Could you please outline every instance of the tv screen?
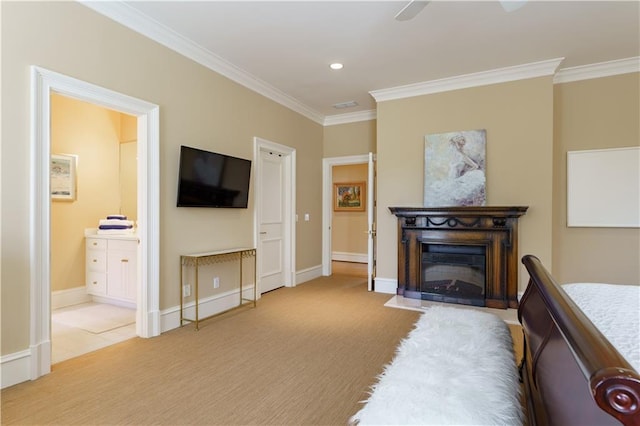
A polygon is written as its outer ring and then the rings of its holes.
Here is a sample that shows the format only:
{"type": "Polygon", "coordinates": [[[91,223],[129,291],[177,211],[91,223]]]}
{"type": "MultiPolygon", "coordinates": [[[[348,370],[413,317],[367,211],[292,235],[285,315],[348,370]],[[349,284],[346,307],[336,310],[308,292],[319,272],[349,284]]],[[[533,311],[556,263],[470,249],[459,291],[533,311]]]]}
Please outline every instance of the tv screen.
{"type": "Polygon", "coordinates": [[[184,207],[243,208],[247,208],[250,179],[251,161],[226,155],[185,146],[181,146],[180,156],[177,207],[184,207]]]}

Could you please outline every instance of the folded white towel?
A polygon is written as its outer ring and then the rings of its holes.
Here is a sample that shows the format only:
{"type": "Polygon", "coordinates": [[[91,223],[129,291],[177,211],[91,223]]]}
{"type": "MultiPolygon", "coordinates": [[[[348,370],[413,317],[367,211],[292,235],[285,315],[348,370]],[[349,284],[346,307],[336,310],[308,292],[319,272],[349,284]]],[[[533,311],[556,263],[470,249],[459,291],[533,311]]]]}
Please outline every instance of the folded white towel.
{"type": "Polygon", "coordinates": [[[113,219],[100,219],[99,221],[99,225],[118,225],[134,227],[134,221],[129,220],[113,219]]]}
{"type": "Polygon", "coordinates": [[[134,228],[129,228],[125,229],[99,229],[96,231],[98,235],[126,235],[135,234],[135,232],[134,228]]]}

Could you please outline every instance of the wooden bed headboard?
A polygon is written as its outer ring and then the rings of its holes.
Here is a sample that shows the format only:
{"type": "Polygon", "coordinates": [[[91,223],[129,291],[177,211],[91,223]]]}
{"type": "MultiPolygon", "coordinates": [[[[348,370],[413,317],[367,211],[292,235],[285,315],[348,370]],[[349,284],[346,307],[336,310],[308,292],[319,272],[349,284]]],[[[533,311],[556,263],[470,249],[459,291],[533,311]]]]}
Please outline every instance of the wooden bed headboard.
{"type": "Polygon", "coordinates": [[[640,426],[640,376],[597,329],[556,282],[537,257],[526,254],[522,260],[530,276],[529,283],[518,308],[518,319],[522,325],[525,339],[525,350],[521,371],[525,385],[529,421],[529,425],[622,425],[640,426]]]}

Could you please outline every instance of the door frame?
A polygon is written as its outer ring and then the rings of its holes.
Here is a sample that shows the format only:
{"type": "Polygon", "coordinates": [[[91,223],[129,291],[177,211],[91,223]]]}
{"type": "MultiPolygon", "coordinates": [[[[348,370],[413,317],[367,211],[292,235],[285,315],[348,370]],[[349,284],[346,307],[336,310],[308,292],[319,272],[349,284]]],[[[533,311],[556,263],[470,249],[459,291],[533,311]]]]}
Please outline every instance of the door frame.
{"type": "Polygon", "coordinates": [[[368,227],[367,232],[367,287],[368,291],[375,291],[376,261],[376,244],[377,228],[376,217],[377,219],[375,190],[376,184],[376,155],[371,152],[368,155],[368,160],[367,201],[367,223],[368,227]]]}
{"type": "Polygon", "coordinates": [[[322,196],[323,194],[322,207],[323,224],[322,233],[322,275],[327,276],[332,275],[332,267],[331,263],[332,257],[332,241],[331,230],[333,190],[333,183],[332,170],[333,166],[341,165],[364,164],[368,164],[369,160],[369,153],[362,155],[358,155],[338,157],[329,157],[323,159],[323,173],[322,196]]]}
{"type": "Polygon", "coordinates": [[[51,152],[50,127],[51,118],[50,95],[55,93],[132,115],[137,117],[138,157],[137,183],[138,187],[138,208],[139,256],[136,321],[136,334],[141,337],[151,337],[160,335],[159,289],[159,106],[36,66],[31,66],[31,118],[30,235],[30,378],[34,380],[51,371],[51,331],[50,234],[51,230],[50,211],[50,156],[51,152]]]}
{"type": "Polygon", "coordinates": [[[261,297],[260,279],[261,273],[261,253],[259,249],[259,225],[261,221],[261,207],[259,202],[262,191],[261,183],[258,177],[261,171],[261,151],[268,151],[281,154],[283,158],[284,174],[284,213],[283,240],[284,244],[283,251],[283,263],[284,287],[296,287],[296,231],[295,227],[296,209],[296,149],[254,136],[254,171],[253,175],[254,189],[254,247],[256,247],[256,281],[258,299],[261,297]]]}

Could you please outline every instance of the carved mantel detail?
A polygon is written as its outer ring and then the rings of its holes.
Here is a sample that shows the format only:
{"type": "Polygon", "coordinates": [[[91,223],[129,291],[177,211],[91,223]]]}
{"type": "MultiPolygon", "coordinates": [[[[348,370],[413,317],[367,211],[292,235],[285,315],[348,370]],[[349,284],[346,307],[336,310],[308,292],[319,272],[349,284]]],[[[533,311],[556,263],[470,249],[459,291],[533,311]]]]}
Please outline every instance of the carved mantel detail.
{"type": "Polygon", "coordinates": [[[413,298],[428,298],[421,292],[422,272],[422,253],[424,244],[447,244],[463,246],[481,246],[485,248],[486,258],[486,276],[484,306],[496,308],[517,308],[518,264],[518,218],[526,213],[528,207],[472,206],[474,207],[389,207],[390,211],[398,217],[398,285],[397,294],[413,298]]]}

